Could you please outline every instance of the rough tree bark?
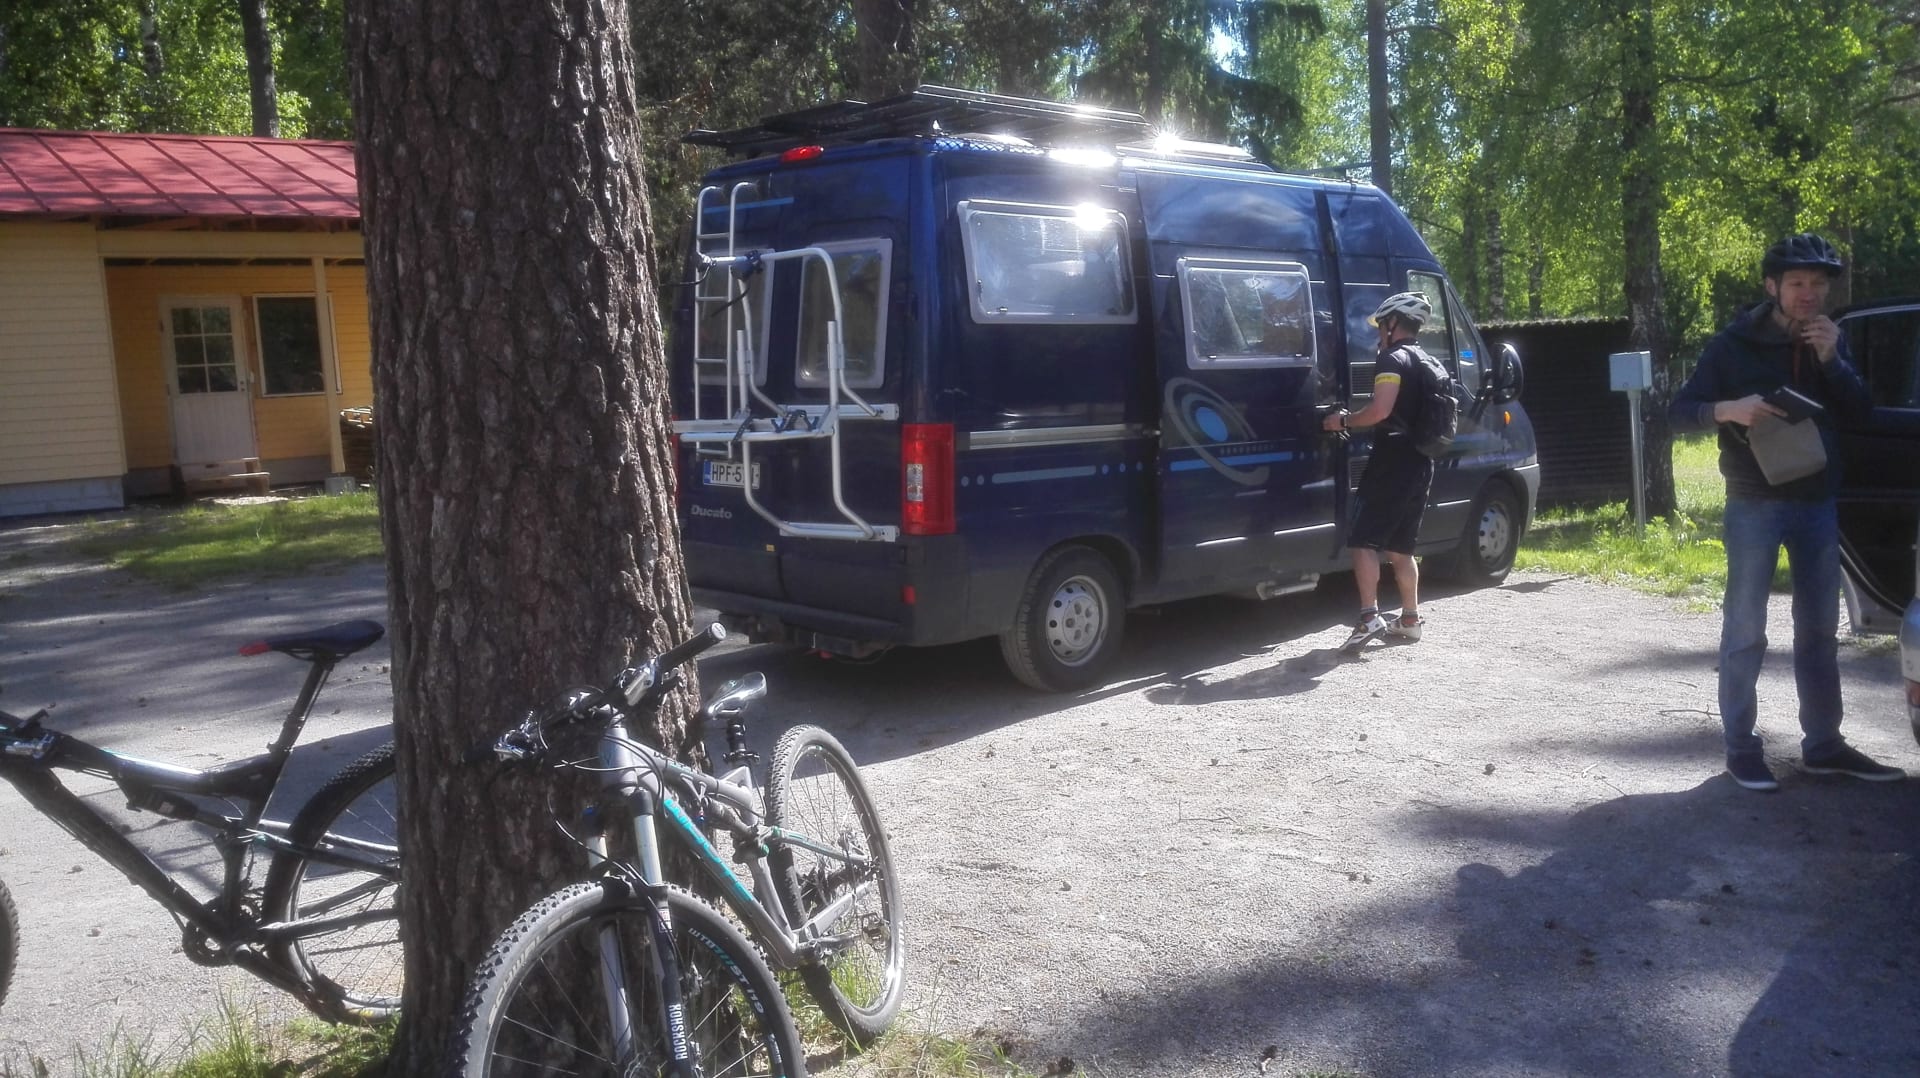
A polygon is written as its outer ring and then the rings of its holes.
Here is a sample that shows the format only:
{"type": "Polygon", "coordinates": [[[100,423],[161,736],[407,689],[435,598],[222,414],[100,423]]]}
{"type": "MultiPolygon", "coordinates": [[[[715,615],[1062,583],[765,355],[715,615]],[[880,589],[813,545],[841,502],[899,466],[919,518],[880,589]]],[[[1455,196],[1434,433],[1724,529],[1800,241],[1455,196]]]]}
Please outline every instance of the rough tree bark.
{"type": "MultiPolygon", "coordinates": [[[[406,870],[400,915],[408,952],[404,1016],[390,1074],[438,1074],[466,979],[487,945],[521,908],[580,871],[580,855],[553,829],[546,783],[460,765],[461,753],[569,684],[602,684],[642,646],[656,649],[686,635],[690,611],[673,508],[666,377],[654,288],[628,12],[621,0],[350,0],[348,38],[370,298],[381,527],[387,554],[396,733],[406,870]]],[[[660,741],[677,749],[689,714],[690,686],[663,713],[660,741]]]]}
{"type": "Polygon", "coordinates": [[[1671,390],[1669,370],[1670,346],[1664,319],[1660,256],[1659,218],[1663,204],[1658,150],[1656,29],[1650,0],[1630,0],[1626,21],[1622,94],[1622,164],[1621,187],[1623,217],[1625,295],[1628,303],[1630,348],[1652,352],[1654,385],[1643,404],[1645,506],[1649,517],[1673,515],[1676,505],[1672,459],[1672,432],[1665,413],[1671,390]]]}
{"type": "Polygon", "coordinates": [[[268,22],[266,0],[239,0],[239,5],[250,86],[251,132],[256,137],[279,137],[280,131],[271,39],[268,22]]]}

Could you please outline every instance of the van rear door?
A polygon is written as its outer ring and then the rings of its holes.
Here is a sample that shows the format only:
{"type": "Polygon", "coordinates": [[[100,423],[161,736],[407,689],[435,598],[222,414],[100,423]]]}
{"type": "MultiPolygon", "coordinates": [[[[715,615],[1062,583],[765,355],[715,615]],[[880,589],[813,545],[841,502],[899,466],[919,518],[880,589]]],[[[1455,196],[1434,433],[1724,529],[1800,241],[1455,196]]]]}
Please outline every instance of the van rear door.
{"type": "MultiPolygon", "coordinates": [[[[703,364],[697,374],[703,415],[744,417],[745,407],[767,427],[793,436],[751,442],[712,441],[682,449],[685,534],[694,586],[885,621],[900,617],[896,536],[900,518],[900,436],[896,403],[902,376],[902,265],[908,192],[906,158],[865,156],[776,168],[753,177],[732,169],[717,187],[750,182],[739,199],[708,198],[701,232],[724,233],[729,212],[735,225],[725,239],[704,241],[709,249],[725,245],[736,254],[758,252],[764,260],[733,288],[735,303],[689,301],[680,337],[698,342],[702,354],[726,354],[727,326],[744,343],[749,385],[727,395],[723,367],[703,364]],[[837,438],[802,436],[825,429],[833,391],[828,373],[829,323],[836,325],[845,359],[837,438]],[[875,532],[869,539],[805,538],[808,524],[875,532]],[[877,407],[881,417],[867,417],[851,402],[855,397],[877,407]]],[[[685,346],[677,345],[678,367],[688,363],[685,346]]]]}

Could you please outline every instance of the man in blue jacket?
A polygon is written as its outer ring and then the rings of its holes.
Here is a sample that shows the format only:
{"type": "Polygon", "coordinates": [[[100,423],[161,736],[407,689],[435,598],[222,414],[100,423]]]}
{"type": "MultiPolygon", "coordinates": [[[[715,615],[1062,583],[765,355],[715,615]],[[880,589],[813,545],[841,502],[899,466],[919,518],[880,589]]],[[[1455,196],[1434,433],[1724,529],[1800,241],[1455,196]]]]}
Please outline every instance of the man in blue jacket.
{"type": "Polygon", "coordinates": [[[1870,394],[1850,362],[1841,332],[1825,312],[1831,281],[1844,267],[1834,247],[1816,234],[1798,234],[1779,241],[1766,251],[1761,270],[1768,299],[1746,310],[1709,341],[1695,370],[1671,403],[1670,420],[1676,432],[1719,428],[1720,466],[1727,492],[1723,534],[1728,563],[1719,658],[1718,694],[1730,775],[1743,787],[1762,791],[1779,788],[1755,731],[1757,679],[1766,648],[1767,601],[1780,547],[1788,551],[1793,594],[1794,670],[1799,702],[1802,766],[1806,771],[1880,781],[1902,779],[1905,772],[1879,763],[1847,744],[1841,735],[1842,703],[1837,662],[1839,570],[1836,508],[1839,450],[1833,430],[1834,419],[1864,416],[1871,408],[1870,394]],[[1759,416],[1784,414],[1763,398],[1786,385],[1825,407],[1817,419],[1828,459],[1823,471],[1777,484],[1769,483],[1748,444],[1748,431],[1759,416]]]}

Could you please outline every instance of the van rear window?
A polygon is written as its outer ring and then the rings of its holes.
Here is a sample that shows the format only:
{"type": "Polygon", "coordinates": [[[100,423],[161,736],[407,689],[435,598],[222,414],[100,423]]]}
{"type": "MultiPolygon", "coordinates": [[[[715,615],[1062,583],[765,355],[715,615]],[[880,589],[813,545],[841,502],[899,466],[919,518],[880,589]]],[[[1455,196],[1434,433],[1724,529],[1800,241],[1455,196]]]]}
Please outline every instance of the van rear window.
{"type": "MultiPolygon", "coordinates": [[[[844,384],[856,388],[880,387],[884,380],[884,353],[890,244],[886,238],[818,244],[831,258],[844,320],[840,331],[845,355],[844,384]]],[[[827,385],[827,327],[833,316],[832,295],[823,263],[811,258],[801,263],[801,293],[795,381],[802,386],[827,385]]]]}
{"type": "Polygon", "coordinates": [[[1315,352],[1314,310],[1308,271],[1304,265],[1292,262],[1187,258],[1179,260],[1178,271],[1187,326],[1188,366],[1194,369],[1218,366],[1284,367],[1313,365],[1315,352]]]}
{"type": "Polygon", "coordinates": [[[971,286],[970,306],[976,322],[1130,323],[1135,321],[1134,292],[1126,255],[1126,222],[1122,213],[1099,207],[1036,206],[971,200],[959,203],[964,249],[971,286]]]}

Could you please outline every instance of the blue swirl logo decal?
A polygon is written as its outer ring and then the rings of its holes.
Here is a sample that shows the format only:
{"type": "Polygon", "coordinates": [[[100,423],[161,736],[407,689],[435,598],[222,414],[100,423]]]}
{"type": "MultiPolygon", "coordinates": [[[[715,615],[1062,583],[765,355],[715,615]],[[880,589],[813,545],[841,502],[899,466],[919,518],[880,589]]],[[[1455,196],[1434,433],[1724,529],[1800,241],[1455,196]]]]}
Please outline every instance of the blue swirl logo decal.
{"type": "Polygon", "coordinates": [[[1216,393],[1192,379],[1174,378],[1167,381],[1163,403],[1163,422],[1178,438],[1177,444],[1189,447],[1214,471],[1240,485],[1254,487],[1267,484],[1270,470],[1264,462],[1254,467],[1241,467],[1217,455],[1214,450],[1224,445],[1254,441],[1253,432],[1243,416],[1216,393]]]}

